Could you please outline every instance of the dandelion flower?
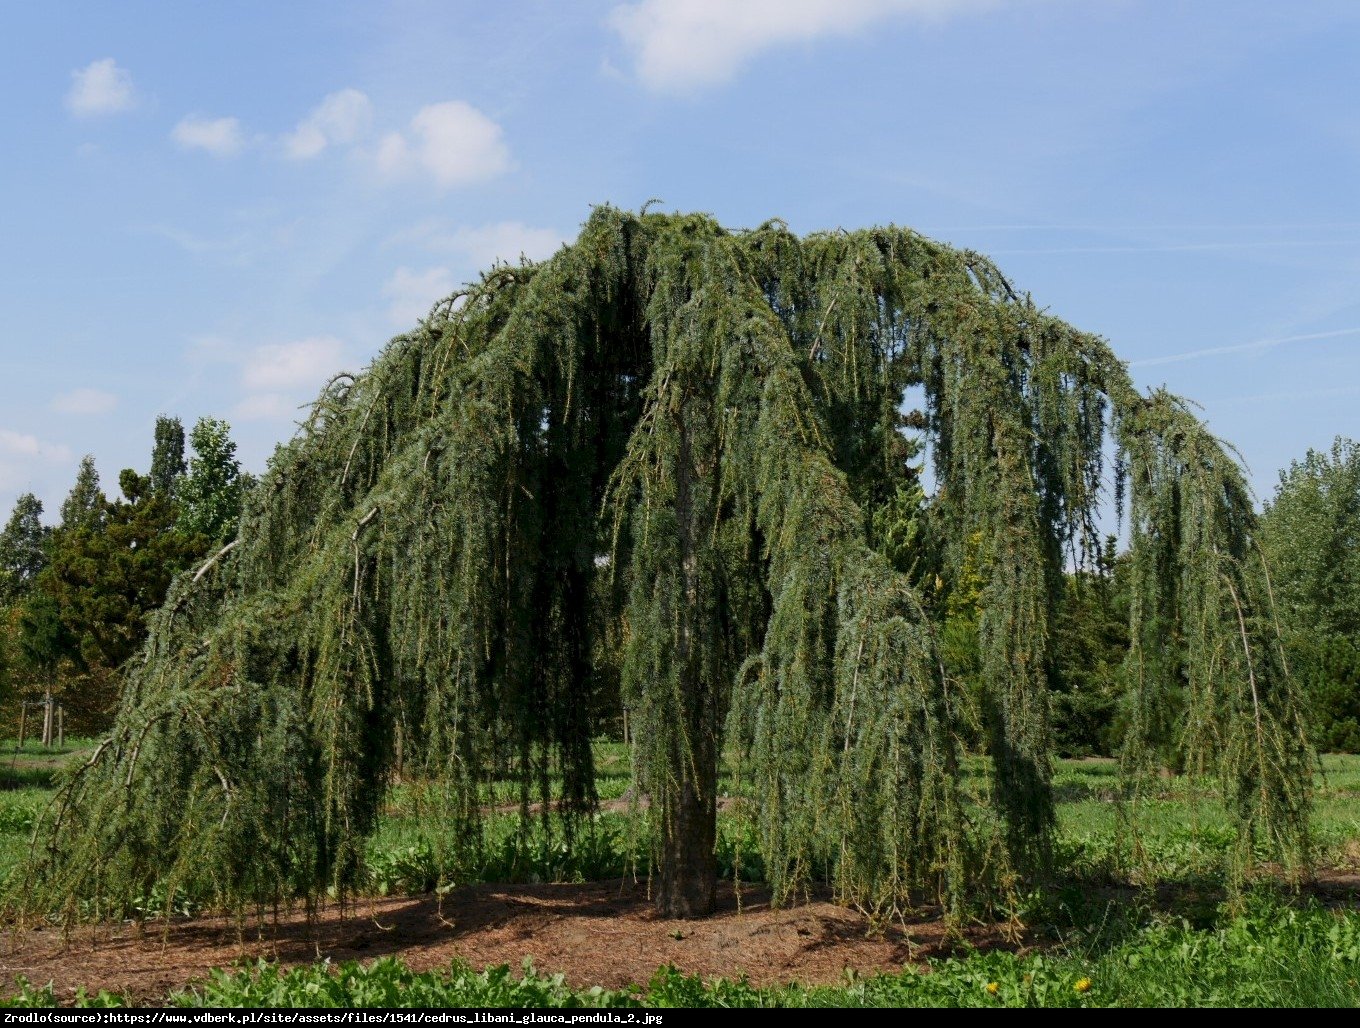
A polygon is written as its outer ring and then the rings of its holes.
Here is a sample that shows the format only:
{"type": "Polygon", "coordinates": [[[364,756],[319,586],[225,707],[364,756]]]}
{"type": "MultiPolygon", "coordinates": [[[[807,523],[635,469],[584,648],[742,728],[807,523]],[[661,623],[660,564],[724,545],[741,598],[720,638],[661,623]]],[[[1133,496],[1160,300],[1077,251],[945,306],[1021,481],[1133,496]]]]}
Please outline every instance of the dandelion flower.
{"type": "Polygon", "coordinates": [[[1082,977],[1074,985],[1074,990],[1078,993],[1085,993],[1090,990],[1092,986],[1092,980],[1088,977],[1082,977]]]}
{"type": "Polygon", "coordinates": [[[1000,987],[998,982],[993,981],[986,984],[986,991],[991,995],[998,995],[1000,987]]]}

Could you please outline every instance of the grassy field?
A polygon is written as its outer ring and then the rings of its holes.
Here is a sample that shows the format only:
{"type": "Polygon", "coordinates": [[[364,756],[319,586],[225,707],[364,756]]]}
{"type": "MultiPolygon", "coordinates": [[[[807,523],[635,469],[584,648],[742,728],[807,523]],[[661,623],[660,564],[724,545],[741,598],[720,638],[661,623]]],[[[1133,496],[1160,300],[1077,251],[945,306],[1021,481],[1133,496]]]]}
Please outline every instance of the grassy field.
{"type": "MultiPolygon", "coordinates": [[[[1108,760],[1060,761],[1058,772],[1060,886],[1025,898],[1016,914],[1031,926],[1034,951],[974,953],[932,961],[927,974],[911,971],[821,987],[756,988],[741,982],[700,982],[667,968],[630,991],[572,990],[561,979],[521,970],[458,967],[416,974],[388,957],[366,966],[316,967],[285,971],[267,965],[226,973],[165,1000],[181,1005],[383,1005],[606,1006],[635,1005],[802,1006],[1360,1005],[1360,917],[1353,900],[1328,906],[1265,885],[1231,907],[1223,902],[1220,867],[1234,837],[1226,815],[1208,783],[1176,778],[1139,805],[1137,846],[1117,802],[1117,766],[1108,760]]],[[[647,847],[625,812],[615,809],[598,814],[590,837],[571,852],[540,831],[521,834],[514,814],[492,818],[485,855],[475,864],[458,864],[433,813],[437,799],[407,785],[393,790],[385,817],[368,848],[373,893],[424,892],[446,883],[597,880],[642,869],[647,847]]],[[[61,764],[90,745],[87,740],[70,740],[64,752],[0,748],[0,876],[7,876],[27,846],[35,818],[52,794],[52,776],[61,764]]],[[[1320,866],[1342,870],[1360,865],[1360,756],[1326,756],[1318,777],[1315,828],[1320,866]]],[[[739,861],[744,878],[761,875],[753,832],[741,817],[728,813],[720,819],[720,864],[728,876],[739,861]]],[[[625,798],[630,782],[625,751],[619,744],[601,743],[596,751],[602,800],[625,798]]],[[[23,985],[7,1002],[28,1006],[54,1003],[50,989],[23,985]]],[[[92,996],[83,1002],[116,1005],[118,996],[92,996]]]]}
{"type": "MultiPolygon", "coordinates": [[[[1058,805],[1060,866],[1076,881],[1109,884],[1203,883],[1216,877],[1236,837],[1212,782],[1182,778],[1167,781],[1158,793],[1141,800],[1135,815],[1137,845],[1118,796],[1118,768],[1115,760],[1059,760],[1054,782],[1058,805]]],[[[408,789],[397,789],[391,797],[385,819],[369,845],[369,863],[377,892],[424,891],[441,879],[457,882],[587,880],[620,875],[646,861],[646,839],[632,837],[626,813],[604,811],[595,818],[595,835],[573,853],[532,831],[526,841],[517,830],[517,817],[508,816],[491,824],[487,860],[477,867],[451,866],[444,852],[444,834],[430,812],[435,804],[408,789]]],[[[1360,756],[1325,755],[1316,782],[1314,833],[1320,867],[1343,867],[1360,862],[1360,756]]],[[[731,813],[720,818],[719,862],[724,875],[759,879],[763,870],[752,827],[731,813]]],[[[600,795],[603,802],[623,797],[630,783],[626,754],[619,743],[597,744],[600,795]]],[[[720,782],[720,796],[734,790],[730,775],[720,782]]]]}

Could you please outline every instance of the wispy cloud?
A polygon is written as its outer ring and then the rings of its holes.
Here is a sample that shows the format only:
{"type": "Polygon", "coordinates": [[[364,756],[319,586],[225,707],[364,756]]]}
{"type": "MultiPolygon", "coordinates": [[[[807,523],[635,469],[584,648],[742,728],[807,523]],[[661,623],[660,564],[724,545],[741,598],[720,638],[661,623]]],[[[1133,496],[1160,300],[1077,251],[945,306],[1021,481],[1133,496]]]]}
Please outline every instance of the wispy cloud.
{"type": "Polygon", "coordinates": [[[297,420],[299,411],[328,378],[344,369],[348,350],[341,340],[332,336],[315,336],[286,342],[260,345],[241,353],[230,341],[216,337],[203,337],[192,342],[190,359],[201,365],[224,364],[237,366],[245,394],[231,410],[232,417],[241,421],[292,422],[297,420]]]}
{"type": "Polygon", "coordinates": [[[618,34],[631,55],[638,78],[652,90],[679,92],[722,83],[733,77],[745,61],[774,46],[810,41],[825,36],[848,36],[896,15],[931,21],[995,6],[1003,0],[740,0],[643,0],[614,7],[606,22],[618,34]]]}
{"type": "Polygon", "coordinates": [[[254,238],[250,232],[237,232],[230,235],[215,237],[203,235],[169,224],[149,224],[144,226],[136,226],[136,230],[167,240],[187,253],[197,255],[212,254],[227,255],[238,257],[248,250],[254,238]]]}
{"type": "Polygon", "coordinates": [[[404,132],[393,132],[384,137],[378,149],[377,161],[380,171],[392,179],[425,175],[444,188],[462,186],[494,178],[513,167],[500,125],[468,103],[455,100],[425,106],[415,115],[404,132]]]}
{"type": "Polygon", "coordinates": [[[1181,223],[1171,224],[1159,224],[1136,222],[1100,224],[1088,223],[994,223],[922,226],[917,230],[927,233],[968,232],[975,231],[1034,231],[1100,234],[1143,233],[1155,231],[1185,233],[1200,232],[1251,232],[1348,231],[1360,228],[1360,222],[1331,221],[1320,222],[1212,224],[1181,223]]]}
{"type": "Polygon", "coordinates": [[[405,267],[399,267],[383,286],[383,296],[389,300],[389,315],[392,322],[402,327],[411,327],[426,317],[435,303],[451,294],[455,288],[454,274],[446,267],[433,267],[418,271],[405,267]]]}
{"type": "Polygon", "coordinates": [[[182,119],[172,131],[172,138],[181,146],[187,149],[200,149],[219,157],[228,157],[236,155],[244,148],[245,140],[240,121],[234,117],[210,118],[191,115],[182,119]]]}
{"type": "Polygon", "coordinates": [[[74,390],[60,394],[53,398],[51,405],[52,410],[61,414],[80,416],[92,416],[108,414],[116,408],[118,400],[114,394],[94,388],[79,388],[74,390]]]}
{"type": "Polygon", "coordinates": [[[505,221],[482,226],[460,227],[448,236],[446,242],[450,249],[464,255],[479,268],[485,268],[497,262],[517,263],[521,255],[535,261],[549,257],[563,245],[565,237],[555,229],[535,228],[518,221],[505,221]]]}
{"type": "Polygon", "coordinates": [[[66,97],[66,107],[73,115],[84,117],[118,113],[131,109],[135,104],[135,91],[130,73],[117,65],[113,58],[103,58],[92,62],[83,68],[72,72],[72,83],[66,97]]]}
{"type": "Polygon", "coordinates": [[[1284,345],[1360,335],[1360,327],[1263,339],[1245,343],[1189,351],[1130,362],[1130,367],[1148,367],[1194,360],[1202,358],[1263,351],[1284,345]]]}
{"type": "Polygon", "coordinates": [[[300,160],[314,158],[331,146],[356,143],[368,131],[372,121],[373,111],[371,101],[363,92],[351,87],[329,94],[284,140],[285,152],[291,159],[300,160]]]}
{"type": "Polygon", "coordinates": [[[1344,386],[1318,389],[1298,390],[1249,395],[1226,397],[1213,401],[1216,405],[1239,404],[1255,404],[1271,402],[1313,400],[1354,396],[1360,396],[1360,385],[1344,386]]]}
{"type": "Polygon", "coordinates": [[[233,407],[231,412],[233,420],[242,421],[271,421],[280,422],[297,420],[302,406],[296,398],[276,393],[251,394],[244,398],[233,407]]]}

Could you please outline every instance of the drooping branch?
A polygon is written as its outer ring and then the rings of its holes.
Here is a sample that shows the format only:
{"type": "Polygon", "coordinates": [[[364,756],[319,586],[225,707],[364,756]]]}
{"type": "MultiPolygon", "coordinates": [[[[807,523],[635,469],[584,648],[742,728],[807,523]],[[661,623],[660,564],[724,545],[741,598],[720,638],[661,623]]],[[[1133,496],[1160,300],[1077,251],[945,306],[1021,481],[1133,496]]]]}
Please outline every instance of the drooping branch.
{"type": "Polygon", "coordinates": [[[168,881],[234,906],[353,889],[363,881],[363,850],[397,761],[436,783],[450,860],[480,853],[485,820],[512,781],[522,816],[573,845],[596,801],[590,740],[603,696],[622,693],[635,729],[634,767],[650,806],[663,909],[698,914],[711,894],[718,761],[731,748],[754,792],[764,861],[779,899],[821,873],[848,899],[887,912],[930,896],[958,904],[995,884],[984,849],[1025,874],[1051,864],[1050,627],[1065,568],[1092,555],[1112,440],[1117,503],[1128,489],[1134,587],[1129,668],[1135,718],[1126,764],[1134,772],[1156,752],[1219,768],[1249,856],[1256,835],[1297,860],[1306,855],[1308,756],[1263,577],[1252,568],[1254,513],[1236,460],[1176,399],[1139,393],[1108,345],[1037,310],[985,259],[895,227],[797,237],[778,221],[733,234],[705,217],[598,209],[572,245],[542,264],[495,269],[387,348],[362,375],[333,379],[251,497],[239,540],[177,583],[128,679],[110,744],[59,797],[63,833],[50,836],[23,881],[31,904],[75,894],[124,905],[168,881]],[[966,709],[935,640],[940,611],[877,551],[870,528],[907,473],[900,405],[907,389],[920,388],[939,488],[928,519],[942,597],[976,575],[981,701],[996,818],[966,819],[960,769],[966,709]],[[206,573],[231,551],[232,575],[206,573]]]}

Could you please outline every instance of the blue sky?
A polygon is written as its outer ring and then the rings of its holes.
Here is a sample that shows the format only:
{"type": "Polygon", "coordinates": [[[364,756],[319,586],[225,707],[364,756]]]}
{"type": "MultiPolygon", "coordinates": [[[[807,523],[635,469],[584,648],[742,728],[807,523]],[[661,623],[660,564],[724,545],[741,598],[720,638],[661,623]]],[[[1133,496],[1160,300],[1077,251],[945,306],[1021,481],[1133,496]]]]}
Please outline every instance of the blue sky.
{"type": "Polygon", "coordinates": [[[594,203],[706,210],[735,227],[783,216],[796,231],[896,222],[992,255],[1017,285],[1065,319],[1109,338],[1142,385],[1165,385],[1200,402],[1213,429],[1239,446],[1264,499],[1287,461],[1360,429],[1360,3],[1113,0],[645,0],[563,3],[20,3],[10,0],[0,46],[0,518],[20,491],[34,490],[54,514],[83,453],[93,453],[108,488],[122,466],[146,467],[157,413],[228,418],[247,465],[257,470],[331,372],[359,367],[445,293],[496,258],[543,257],[576,231],[594,203]]]}

